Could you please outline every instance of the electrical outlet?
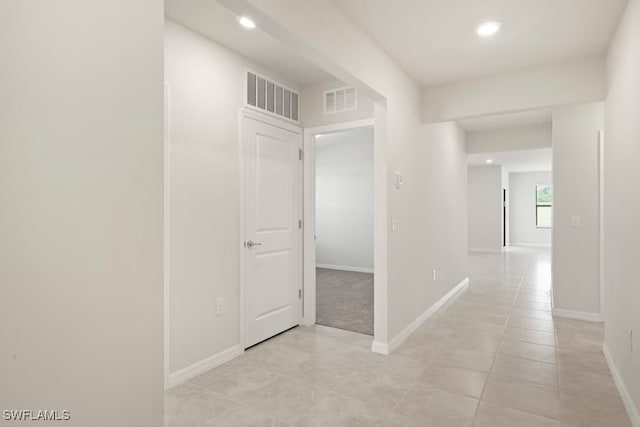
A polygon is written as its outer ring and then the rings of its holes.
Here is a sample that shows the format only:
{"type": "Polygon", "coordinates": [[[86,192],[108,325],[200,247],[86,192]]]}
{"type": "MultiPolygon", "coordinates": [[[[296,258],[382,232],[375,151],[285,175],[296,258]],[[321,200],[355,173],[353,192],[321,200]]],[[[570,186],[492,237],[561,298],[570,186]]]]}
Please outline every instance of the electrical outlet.
{"type": "Polygon", "coordinates": [[[392,232],[396,232],[397,230],[397,220],[395,216],[392,216],[391,221],[392,219],[391,224],[392,232]]]}
{"type": "Polygon", "coordinates": [[[633,352],[633,332],[630,328],[627,333],[627,344],[631,353],[633,352]]]}
{"type": "Polygon", "coordinates": [[[216,313],[217,315],[221,315],[224,314],[224,298],[217,298],[216,301],[216,313]]]}
{"type": "Polygon", "coordinates": [[[436,272],[435,268],[432,272],[432,280],[435,281],[436,281],[436,272]]]}

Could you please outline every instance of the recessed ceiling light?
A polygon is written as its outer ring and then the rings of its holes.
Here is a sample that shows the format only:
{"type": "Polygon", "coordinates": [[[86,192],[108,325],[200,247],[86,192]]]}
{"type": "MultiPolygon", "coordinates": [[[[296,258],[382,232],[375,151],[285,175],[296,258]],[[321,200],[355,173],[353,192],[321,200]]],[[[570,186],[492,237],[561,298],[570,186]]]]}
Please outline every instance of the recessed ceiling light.
{"type": "Polygon", "coordinates": [[[495,34],[500,30],[502,23],[499,21],[488,21],[479,25],[476,30],[477,34],[482,37],[489,37],[495,34]]]}
{"type": "Polygon", "coordinates": [[[488,164],[492,164],[493,162],[493,160],[491,159],[487,159],[486,162],[488,164]]]}
{"type": "Polygon", "coordinates": [[[238,18],[239,23],[245,28],[249,29],[253,29],[257,27],[256,26],[255,22],[251,19],[245,16],[242,16],[238,18]]]}

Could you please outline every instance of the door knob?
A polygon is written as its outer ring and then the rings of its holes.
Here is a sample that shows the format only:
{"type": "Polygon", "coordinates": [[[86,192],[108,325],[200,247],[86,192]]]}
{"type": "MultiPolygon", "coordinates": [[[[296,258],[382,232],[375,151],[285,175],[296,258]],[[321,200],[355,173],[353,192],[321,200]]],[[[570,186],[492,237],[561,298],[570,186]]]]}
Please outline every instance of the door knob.
{"type": "Polygon", "coordinates": [[[252,248],[253,246],[257,246],[262,245],[262,243],[252,242],[250,239],[248,242],[247,240],[246,247],[248,248],[252,248]]]}

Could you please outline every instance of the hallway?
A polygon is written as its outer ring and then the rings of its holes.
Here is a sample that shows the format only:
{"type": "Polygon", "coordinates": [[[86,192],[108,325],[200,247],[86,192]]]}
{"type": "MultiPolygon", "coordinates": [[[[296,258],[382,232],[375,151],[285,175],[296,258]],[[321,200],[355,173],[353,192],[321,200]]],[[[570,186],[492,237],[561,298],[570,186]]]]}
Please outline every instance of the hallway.
{"type": "Polygon", "coordinates": [[[611,426],[631,426],[601,350],[604,330],[600,324],[552,318],[550,299],[550,250],[513,247],[503,254],[469,253],[470,288],[427,321],[391,356],[381,356],[370,352],[371,337],[321,326],[296,328],[250,349],[232,361],[168,391],[165,397],[165,426],[307,425],[488,426],[611,426]]]}

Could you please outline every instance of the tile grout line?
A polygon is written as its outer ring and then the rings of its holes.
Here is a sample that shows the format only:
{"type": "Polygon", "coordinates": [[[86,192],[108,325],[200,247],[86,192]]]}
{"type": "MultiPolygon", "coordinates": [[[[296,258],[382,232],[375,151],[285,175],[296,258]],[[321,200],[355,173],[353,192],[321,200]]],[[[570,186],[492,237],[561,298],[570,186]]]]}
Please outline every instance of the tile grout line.
{"type": "MultiPolygon", "coordinates": [[[[558,348],[558,336],[556,326],[554,320],[554,336],[555,348],[556,374],[556,385],[555,389],[559,404],[559,413],[558,415],[560,419],[560,423],[564,425],[564,420],[562,414],[562,410],[560,401],[561,397],[560,390],[560,368],[558,348]]],[[[549,292],[552,293],[552,287],[549,292]]]]}
{"type": "MultiPolygon", "coordinates": [[[[408,394],[414,387],[418,383],[419,377],[417,375],[415,380],[414,380],[396,403],[393,408],[389,413],[388,416],[393,414],[408,394]]],[[[429,360],[425,365],[422,371],[428,368],[431,363],[432,363],[436,356],[441,350],[445,346],[441,342],[437,351],[433,353],[429,360]]]]}
{"type": "MultiPolygon", "coordinates": [[[[278,417],[262,409],[251,406],[243,402],[234,399],[223,394],[218,392],[212,391],[216,395],[229,401],[243,408],[249,409],[260,413],[266,415],[274,420],[278,421],[287,425],[295,425],[281,419],[278,417]]],[[[210,419],[201,424],[202,426],[212,420],[210,419]]],[[[215,419],[215,417],[211,419],[215,419]]]]}
{"type": "MultiPolygon", "coordinates": [[[[343,395],[335,392],[335,388],[346,381],[349,377],[355,373],[359,368],[355,368],[353,372],[348,375],[335,387],[331,389],[313,384],[294,378],[280,372],[280,370],[273,370],[263,366],[249,359],[242,363],[245,363],[254,368],[272,375],[276,377],[268,381],[267,385],[270,384],[279,378],[309,387],[324,393],[323,399],[328,396],[333,394],[348,399],[349,397],[343,395]]],[[[296,425],[285,421],[274,415],[262,409],[254,407],[246,403],[237,400],[218,392],[212,391],[214,393],[238,405],[263,413],[276,420],[284,423],[288,425],[296,425]]],[[[312,355],[315,353],[302,350],[297,350],[312,355]]],[[[283,347],[281,344],[273,344],[277,347],[283,347]]],[[[340,365],[346,367],[345,363],[340,365]]]]}
{"type": "Polygon", "coordinates": [[[529,263],[526,264],[525,271],[520,278],[520,282],[515,295],[510,309],[508,313],[503,332],[500,338],[499,344],[493,359],[482,391],[478,400],[478,404],[474,413],[473,421],[475,421],[476,417],[477,417],[481,402],[484,402],[483,398],[486,391],[487,386],[495,364],[495,361],[499,353],[500,348],[504,339],[504,335],[508,324],[511,317],[511,315],[524,280],[529,263]]]}
{"type": "MultiPolygon", "coordinates": [[[[520,290],[523,285],[526,274],[526,270],[529,266],[529,263],[525,268],[525,272],[522,277],[521,282],[515,297],[514,302],[511,309],[507,320],[507,325],[511,316],[511,312],[515,306],[515,303],[519,294],[520,294],[520,290]]],[[[534,414],[523,410],[522,409],[512,408],[506,405],[505,408],[509,408],[517,411],[529,414],[535,416],[544,418],[562,423],[562,421],[560,420],[549,418],[538,414],[534,414]]],[[[553,388],[553,387],[540,384],[534,383],[530,381],[522,380],[518,380],[526,383],[547,388],[553,388]]],[[[512,356],[506,355],[512,357],[516,357],[523,360],[528,360],[543,363],[549,364],[549,363],[525,358],[516,356],[512,356]]],[[[556,335],[554,332],[554,338],[556,338],[556,346],[555,351],[557,354],[557,340],[556,335]]],[[[482,401],[486,387],[486,384],[480,399],[482,401]]],[[[556,364],[556,377],[558,374],[557,363],[556,364]]],[[[492,363],[491,371],[489,375],[493,372],[493,365],[492,363]]],[[[504,338],[504,334],[501,341],[501,343],[504,338]]],[[[540,332],[546,332],[544,331],[537,331],[540,332]]],[[[553,331],[555,332],[555,326],[553,331]]],[[[525,327],[521,329],[526,329],[525,327]]],[[[550,345],[546,347],[551,347],[550,345]]],[[[496,355],[496,356],[500,353],[497,353],[496,355]]],[[[556,388],[557,390],[557,383],[556,388]]],[[[558,393],[555,394],[558,395],[558,393]]],[[[505,329],[506,331],[506,326],[505,329]]],[[[531,343],[534,344],[536,343],[531,343]]],[[[495,359],[494,362],[495,364],[495,359]]],[[[477,416],[477,411],[476,414],[477,416]]],[[[475,420],[475,415],[474,418],[475,420]]],[[[556,361],[557,362],[557,358],[556,361]]]]}

